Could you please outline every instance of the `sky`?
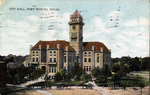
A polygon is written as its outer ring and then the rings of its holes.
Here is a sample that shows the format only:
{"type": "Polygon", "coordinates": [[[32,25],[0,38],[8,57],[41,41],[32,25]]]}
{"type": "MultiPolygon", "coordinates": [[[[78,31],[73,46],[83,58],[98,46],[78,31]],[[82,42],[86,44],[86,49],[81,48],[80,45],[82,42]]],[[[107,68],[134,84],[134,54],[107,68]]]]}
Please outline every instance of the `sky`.
{"type": "Polygon", "coordinates": [[[0,8],[0,55],[6,55],[10,54],[19,55],[25,55],[29,54],[30,45],[35,45],[39,41],[64,40],[69,41],[69,27],[68,23],[71,16],[77,9],[83,18],[83,22],[86,24],[83,27],[83,42],[92,41],[97,41],[102,42],[111,50],[111,54],[112,58],[125,56],[136,57],[144,57],[149,56],[149,0],[2,0],[3,2],[0,8]]]}

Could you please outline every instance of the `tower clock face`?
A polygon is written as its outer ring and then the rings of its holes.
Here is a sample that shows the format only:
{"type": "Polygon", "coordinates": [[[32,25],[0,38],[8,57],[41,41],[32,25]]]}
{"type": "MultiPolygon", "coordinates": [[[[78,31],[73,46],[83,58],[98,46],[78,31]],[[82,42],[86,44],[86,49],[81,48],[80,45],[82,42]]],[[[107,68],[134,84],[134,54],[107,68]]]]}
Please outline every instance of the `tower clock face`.
{"type": "Polygon", "coordinates": [[[73,26],[72,29],[76,29],[76,26],[73,26]]]}

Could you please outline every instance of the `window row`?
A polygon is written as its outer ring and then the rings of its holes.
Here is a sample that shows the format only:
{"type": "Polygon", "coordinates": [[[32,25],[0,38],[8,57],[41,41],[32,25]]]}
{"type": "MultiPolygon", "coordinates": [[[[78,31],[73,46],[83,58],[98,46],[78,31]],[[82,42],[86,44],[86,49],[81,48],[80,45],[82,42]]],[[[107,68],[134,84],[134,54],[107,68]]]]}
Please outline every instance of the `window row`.
{"type": "Polygon", "coordinates": [[[50,51],[50,56],[56,56],[56,51],[50,51]]]}
{"type": "Polygon", "coordinates": [[[84,71],[91,71],[91,66],[84,66],[84,71]]]}
{"type": "Polygon", "coordinates": [[[34,57],[35,55],[38,56],[38,51],[33,51],[32,53],[34,57]]]}
{"type": "Polygon", "coordinates": [[[84,56],[88,56],[86,55],[91,56],[91,52],[84,52],[84,56]]]}
{"type": "Polygon", "coordinates": [[[32,61],[34,62],[38,62],[39,61],[38,58],[33,58],[32,61]]]}
{"type": "Polygon", "coordinates": [[[50,57],[49,62],[56,62],[56,58],[51,58],[50,57]]]}
{"type": "Polygon", "coordinates": [[[54,79],[54,75],[49,75],[49,79],[54,79]]]}
{"type": "Polygon", "coordinates": [[[91,58],[84,58],[84,62],[91,62],[91,58]]]}
{"type": "Polygon", "coordinates": [[[49,67],[49,72],[52,73],[56,73],[56,67],[50,66],[49,67]]]}

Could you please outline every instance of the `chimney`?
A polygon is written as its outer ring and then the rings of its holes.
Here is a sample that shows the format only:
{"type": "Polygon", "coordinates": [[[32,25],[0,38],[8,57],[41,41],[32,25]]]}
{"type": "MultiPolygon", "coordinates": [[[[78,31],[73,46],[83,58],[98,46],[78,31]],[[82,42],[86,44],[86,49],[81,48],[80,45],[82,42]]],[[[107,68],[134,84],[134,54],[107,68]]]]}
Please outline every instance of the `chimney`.
{"type": "Polygon", "coordinates": [[[57,44],[57,48],[60,49],[60,44],[57,44]]]}
{"type": "Polygon", "coordinates": [[[68,46],[67,45],[65,49],[66,49],[67,52],[68,50],[68,46]]]}
{"type": "Polygon", "coordinates": [[[92,46],[92,50],[94,51],[95,50],[95,46],[92,46]]]}
{"type": "Polygon", "coordinates": [[[41,49],[41,44],[39,44],[39,49],[41,49]]]}
{"type": "Polygon", "coordinates": [[[49,47],[51,46],[47,45],[47,49],[49,49],[49,47]]]}
{"type": "Polygon", "coordinates": [[[100,51],[103,52],[103,47],[102,48],[101,46],[100,51]]]}
{"type": "Polygon", "coordinates": [[[31,50],[33,46],[31,44],[30,46],[30,50],[31,50]]]}

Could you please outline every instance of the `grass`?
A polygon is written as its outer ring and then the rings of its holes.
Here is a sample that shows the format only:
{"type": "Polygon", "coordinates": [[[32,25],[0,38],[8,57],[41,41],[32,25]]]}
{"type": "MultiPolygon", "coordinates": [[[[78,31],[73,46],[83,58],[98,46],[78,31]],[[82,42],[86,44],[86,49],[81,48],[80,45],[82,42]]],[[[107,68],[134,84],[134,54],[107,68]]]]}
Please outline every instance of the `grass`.
{"type": "MultiPolygon", "coordinates": [[[[128,76],[130,77],[121,77],[123,78],[119,81],[121,82],[118,82],[118,84],[122,84],[122,86],[131,87],[140,87],[142,82],[143,87],[144,86],[148,86],[149,82],[149,79],[144,77],[128,76]]],[[[108,81],[110,82],[104,83],[95,83],[99,86],[109,86],[107,85],[112,86],[114,85],[114,82],[110,80],[108,81]]]]}
{"type": "Polygon", "coordinates": [[[147,86],[148,84],[148,78],[140,77],[131,76],[129,77],[123,77],[121,81],[121,84],[122,82],[123,86],[130,87],[140,87],[141,86],[141,82],[143,86],[147,86]]]}

